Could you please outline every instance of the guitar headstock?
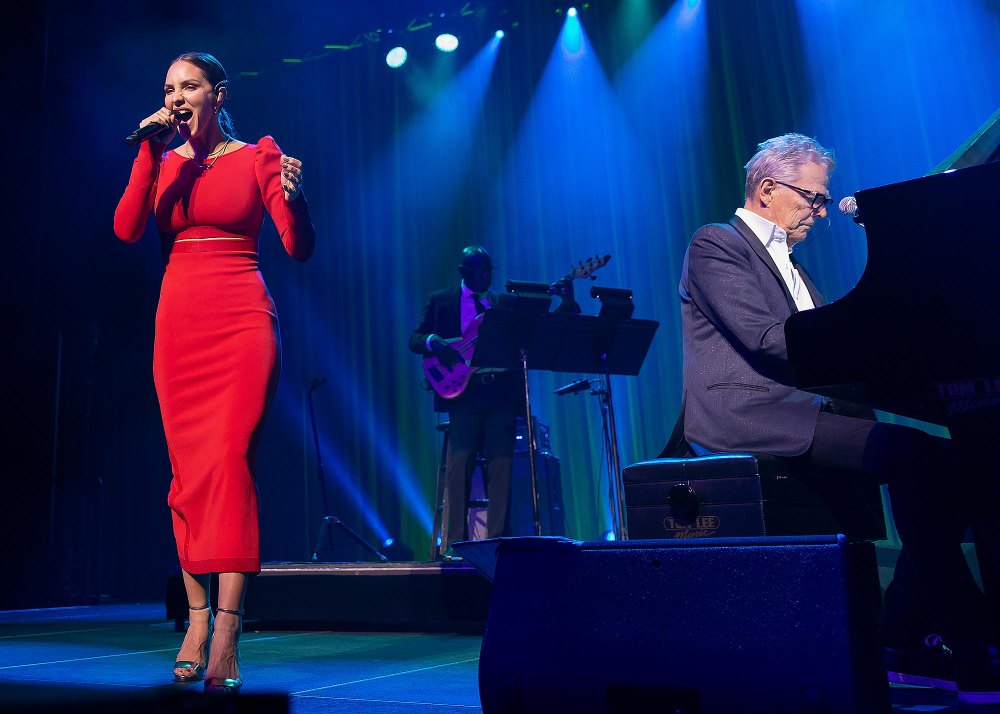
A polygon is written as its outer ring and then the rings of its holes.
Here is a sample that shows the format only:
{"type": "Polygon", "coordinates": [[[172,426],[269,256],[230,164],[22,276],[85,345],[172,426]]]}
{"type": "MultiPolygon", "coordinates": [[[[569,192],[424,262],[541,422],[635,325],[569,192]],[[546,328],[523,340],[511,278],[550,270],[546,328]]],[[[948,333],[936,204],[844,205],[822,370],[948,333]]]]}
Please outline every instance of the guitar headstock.
{"type": "Polygon", "coordinates": [[[591,277],[594,272],[608,263],[612,259],[610,254],[602,256],[598,255],[586,261],[580,261],[578,266],[572,269],[562,280],[571,280],[581,278],[591,277]]]}

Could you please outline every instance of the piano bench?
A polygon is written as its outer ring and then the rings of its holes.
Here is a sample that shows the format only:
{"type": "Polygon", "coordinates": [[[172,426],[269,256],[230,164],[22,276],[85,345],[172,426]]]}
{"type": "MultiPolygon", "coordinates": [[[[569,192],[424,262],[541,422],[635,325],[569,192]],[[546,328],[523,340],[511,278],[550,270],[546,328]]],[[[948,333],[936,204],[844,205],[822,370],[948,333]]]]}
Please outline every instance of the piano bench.
{"type": "Polygon", "coordinates": [[[852,478],[819,473],[793,474],[785,462],[771,455],[742,453],[721,453],[689,458],[660,458],[632,464],[624,468],[623,475],[629,539],[641,539],[842,534],[855,541],[885,540],[886,532],[880,485],[872,483],[861,483],[852,478]]]}

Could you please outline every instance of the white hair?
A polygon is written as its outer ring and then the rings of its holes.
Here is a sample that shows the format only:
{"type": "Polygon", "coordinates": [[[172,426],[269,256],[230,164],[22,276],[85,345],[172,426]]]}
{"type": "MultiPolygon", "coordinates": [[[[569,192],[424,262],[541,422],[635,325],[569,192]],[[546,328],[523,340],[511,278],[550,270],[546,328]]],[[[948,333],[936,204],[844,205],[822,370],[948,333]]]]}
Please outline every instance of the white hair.
{"type": "Polygon", "coordinates": [[[825,148],[814,139],[797,133],[789,133],[758,143],[757,151],[745,166],[746,174],[745,195],[748,200],[753,198],[762,181],[768,177],[781,181],[790,182],[797,180],[802,165],[810,162],[820,164],[831,174],[835,168],[836,163],[833,151],[825,148]]]}

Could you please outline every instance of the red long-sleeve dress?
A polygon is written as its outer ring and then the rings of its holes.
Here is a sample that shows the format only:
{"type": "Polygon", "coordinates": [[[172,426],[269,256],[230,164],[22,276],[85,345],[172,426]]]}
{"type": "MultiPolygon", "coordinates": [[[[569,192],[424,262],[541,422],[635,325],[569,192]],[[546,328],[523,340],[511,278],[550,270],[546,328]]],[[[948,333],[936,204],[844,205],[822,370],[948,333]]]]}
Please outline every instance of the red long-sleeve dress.
{"type": "Polygon", "coordinates": [[[281,362],[277,314],[258,267],[257,243],[265,208],[273,219],[288,255],[303,261],[313,252],[315,234],[304,196],[285,202],[280,182],[280,149],[268,135],[255,145],[247,145],[211,161],[209,169],[172,151],[157,156],[147,142],[140,147],[128,184],[115,213],[115,234],[125,242],[136,241],[143,233],[152,209],[167,261],[156,314],[153,371],[173,474],[168,499],[181,568],[192,573],[260,571],[257,489],[254,478],[254,454],[261,426],[276,387],[281,362]]]}

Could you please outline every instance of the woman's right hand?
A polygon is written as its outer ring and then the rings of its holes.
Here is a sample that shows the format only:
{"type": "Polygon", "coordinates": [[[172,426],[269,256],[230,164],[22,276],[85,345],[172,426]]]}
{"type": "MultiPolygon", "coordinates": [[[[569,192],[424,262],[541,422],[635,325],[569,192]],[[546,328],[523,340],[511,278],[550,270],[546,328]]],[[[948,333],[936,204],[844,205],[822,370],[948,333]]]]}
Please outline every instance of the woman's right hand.
{"type": "Polygon", "coordinates": [[[157,112],[140,121],[140,128],[153,123],[158,123],[168,128],[168,130],[155,135],[149,139],[149,143],[154,143],[166,147],[172,140],[176,132],[179,122],[173,113],[165,107],[161,107],[157,112]]]}

